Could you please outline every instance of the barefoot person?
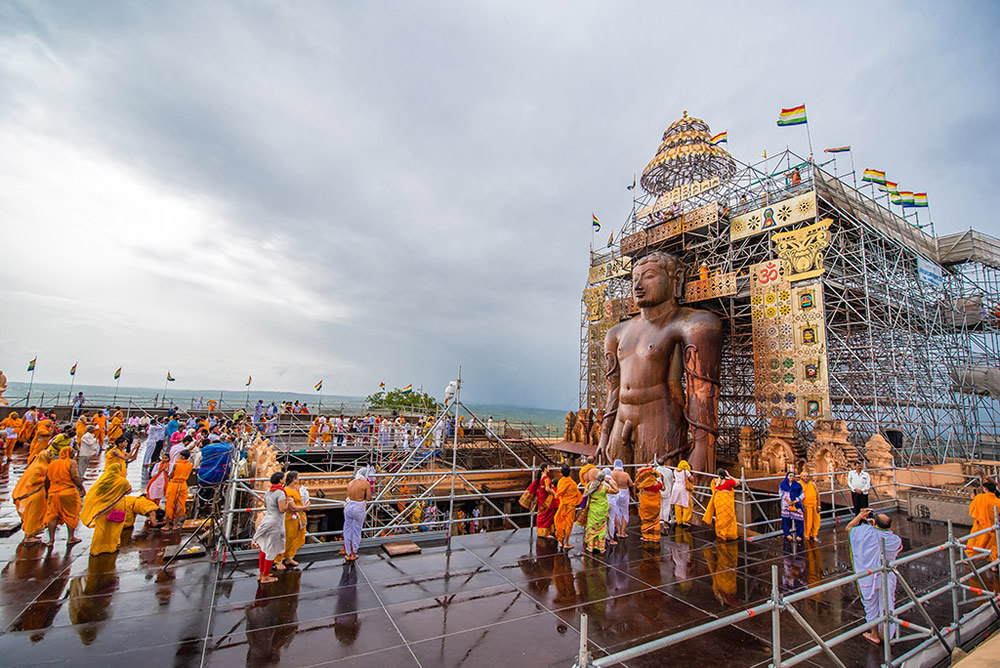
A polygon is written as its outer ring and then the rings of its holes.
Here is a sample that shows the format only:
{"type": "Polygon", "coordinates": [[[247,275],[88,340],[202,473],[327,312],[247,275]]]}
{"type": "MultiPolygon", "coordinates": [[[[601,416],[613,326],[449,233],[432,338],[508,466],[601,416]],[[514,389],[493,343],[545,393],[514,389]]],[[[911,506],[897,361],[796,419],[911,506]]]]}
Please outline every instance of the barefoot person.
{"type": "Polygon", "coordinates": [[[45,486],[47,470],[51,460],[50,452],[43,449],[20,477],[12,492],[11,498],[22,520],[22,526],[25,543],[36,543],[41,542],[37,535],[44,530],[47,505],[47,497],[45,486]]]}
{"type": "Polygon", "coordinates": [[[287,511],[287,497],[283,484],[285,474],[281,472],[274,472],[270,478],[270,489],[264,494],[265,514],[253,537],[252,542],[260,548],[258,582],[263,583],[269,583],[277,581],[276,577],[270,575],[271,567],[276,556],[284,550],[285,544],[284,516],[287,511]]]}
{"type": "Polygon", "coordinates": [[[303,500],[302,488],[297,471],[289,471],[286,475],[284,488],[287,495],[288,508],[284,518],[285,534],[285,549],[275,560],[275,569],[280,570],[285,570],[286,566],[299,566],[298,562],[294,560],[296,553],[305,543],[307,517],[306,512],[310,506],[309,502],[303,500]]]}
{"type": "MultiPolygon", "coordinates": [[[[858,515],[847,525],[853,567],[856,574],[864,572],[870,573],[881,566],[882,543],[884,544],[886,559],[892,562],[899,554],[902,547],[902,540],[891,531],[891,517],[881,513],[873,516],[870,508],[862,508],[858,515]]],[[[882,587],[882,573],[874,573],[858,580],[858,585],[864,607],[866,622],[873,623],[895,607],[896,573],[889,571],[887,578],[888,591],[885,597],[882,587]],[[888,608],[886,608],[884,598],[888,598],[888,608]]],[[[881,625],[863,634],[866,639],[876,644],[882,644],[881,625]]],[[[895,634],[895,624],[891,624],[889,629],[890,637],[895,634]]]]}
{"type": "Polygon", "coordinates": [[[190,452],[185,449],[180,452],[179,457],[171,469],[166,487],[166,519],[173,529],[179,529],[185,516],[188,493],[187,481],[191,474],[193,466],[189,460],[190,452]]]}
{"type": "Polygon", "coordinates": [[[94,528],[89,555],[94,556],[116,552],[119,548],[121,534],[124,528],[127,513],[124,499],[131,490],[131,485],[125,477],[123,466],[120,462],[114,461],[95,482],[87,493],[80,514],[80,518],[86,526],[94,528]]]}
{"type": "Polygon", "coordinates": [[[80,480],[77,463],[73,457],[75,451],[71,446],[64,446],[59,453],[59,458],[51,463],[47,468],[48,490],[48,505],[46,519],[49,535],[48,545],[53,545],[57,524],[64,523],[67,527],[68,531],[67,546],[77,543],[81,540],[75,537],[75,530],[80,518],[81,498],[86,492],[80,480]]]}
{"type": "Polygon", "coordinates": [[[582,495],[575,480],[571,477],[571,468],[567,465],[563,465],[561,469],[561,477],[556,485],[555,497],[558,502],[558,508],[556,512],[554,521],[555,535],[562,549],[571,549],[570,537],[577,512],[577,507],[582,499],[582,495]]]}
{"type": "Polygon", "coordinates": [[[367,480],[367,468],[362,468],[348,485],[344,511],[344,523],[343,532],[346,561],[355,561],[358,557],[358,551],[365,517],[367,501],[371,500],[371,487],[367,480]]]}

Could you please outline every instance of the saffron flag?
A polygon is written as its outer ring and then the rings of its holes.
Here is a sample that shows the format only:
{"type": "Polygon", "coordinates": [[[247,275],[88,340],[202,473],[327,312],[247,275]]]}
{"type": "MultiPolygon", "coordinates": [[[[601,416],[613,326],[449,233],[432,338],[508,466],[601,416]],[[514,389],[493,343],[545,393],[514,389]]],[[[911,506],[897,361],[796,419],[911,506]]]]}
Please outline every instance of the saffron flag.
{"type": "Polygon", "coordinates": [[[78,363],[75,363],[71,368],[69,372],[70,376],[75,376],[75,375],[77,368],[78,363]]]}
{"type": "Polygon", "coordinates": [[[716,146],[722,143],[728,143],[728,133],[725,131],[712,137],[710,141],[712,145],[716,146]]]}
{"type": "Polygon", "coordinates": [[[807,123],[806,109],[804,104],[797,107],[781,110],[776,124],[780,127],[799,125],[807,123]]]}
{"type": "Polygon", "coordinates": [[[636,177],[634,173],[633,180],[633,181],[631,185],[627,186],[627,190],[633,190],[636,186],[636,177]]]}
{"type": "Polygon", "coordinates": [[[37,359],[37,355],[36,357],[29,361],[27,368],[28,373],[29,372],[33,372],[34,371],[37,359]]]}
{"type": "Polygon", "coordinates": [[[928,207],[927,193],[921,193],[913,192],[913,207],[928,207]]]}
{"type": "Polygon", "coordinates": [[[401,394],[408,394],[412,393],[413,389],[413,388],[412,384],[410,384],[400,390],[401,394]]]}
{"type": "Polygon", "coordinates": [[[592,214],[593,222],[593,227],[595,232],[599,232],[600,230],[600,225],[599,220],[595,213],[592,214]]]}
{"type": "Polygon", "coordinates": [[[323,382],[321,379],[315,386],[315,391],[321,391],[323,383],[323,382]]]}
{"type": "Polygon", "coordinates": [[[245,385],[247,387],[249,387],[251,384],[252,380],[252,376],[248,376],[248,379],[245,385]]]}
{"type": "Polygon", "coordinates": [[[122,367],[119,367],[114,374],[114,379],[117,380],[120,378],[122,367]]]}
{"type": "Polygon", "coordinates": [[[613,244],[613,232],[609,237],[608,243],[608,247],[611,247],[613,244]]]}
{"type": "Polygon", "coordinates": [[[862,181],[885,185],[886,183],[886,179],[885,172],[872,169],[865,169],[864,171],[862,181]]]}
{"type": "Polygon", "coordinates": [[[829,153],[836,153],[849,152],[851,149],[850,145],[846,145],[844,146],[828,148],[824,149],[824,152],[829,153]]]}
{"type": "Polygon", "coordinates": [[[168,371],[166,380],[169,382],[174,382],[175,380],[174,376],[173,378],[169,370],[168,371]]]}

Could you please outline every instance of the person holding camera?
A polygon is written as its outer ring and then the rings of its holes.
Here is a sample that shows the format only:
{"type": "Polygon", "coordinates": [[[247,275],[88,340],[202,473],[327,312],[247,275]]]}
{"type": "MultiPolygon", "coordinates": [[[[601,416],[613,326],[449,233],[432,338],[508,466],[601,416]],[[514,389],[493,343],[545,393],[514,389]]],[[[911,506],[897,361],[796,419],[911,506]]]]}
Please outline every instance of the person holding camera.
{"type": "MultiPolygon", "coordinates": [[[[874,514],[870,508],[863,508],[847,526],[853,566],[855,574],[867,572],[871,574],[857,580],[865,612],[866,622],[873,623],[887,612],[884,603],[882,574],[874,571],[882,565],[882,545],[884,544],[887,563],[897,558],[902,548],[902,540],[891,531],[892,523],[890,516],[882,513],[874,514]]],[[[895,604],[896,574],[890,571],[887,576],[888,594],[888,610],[894,610],[895,604]]],[[[874,644],[882,644],[881,624],[868,630],[863,636],[874,644]]],[[[896,624],[890,624],[890,637],[895,634],[896,624]]]]}

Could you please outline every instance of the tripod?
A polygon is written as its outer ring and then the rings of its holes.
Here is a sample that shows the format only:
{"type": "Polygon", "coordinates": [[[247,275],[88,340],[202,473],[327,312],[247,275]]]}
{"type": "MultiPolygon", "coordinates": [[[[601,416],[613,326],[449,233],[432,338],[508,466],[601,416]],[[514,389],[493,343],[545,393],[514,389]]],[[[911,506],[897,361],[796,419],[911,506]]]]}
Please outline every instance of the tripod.
{"type": "Polygon", "coordinates": [[[216,548],[212,560],[218,562],[219,552],[217,543],[220,539],[223,544],[222,559],[224,563],[226,553],[232,554],[234,563],[238,564],[235,550],[226,535],[222,521],[222,502],[220,498],[220,491],[222,483],[202,484],[195,498],[199,499],[203,490],[210,489],[212,493],[209,513],[198,528],[181,544],[176,553],[167,560],[161,570],[165,572],[168,567],[181,555],[194,539],[203,534],[207,525],[209,538],[205,544],[207,548],[216,548]]]}

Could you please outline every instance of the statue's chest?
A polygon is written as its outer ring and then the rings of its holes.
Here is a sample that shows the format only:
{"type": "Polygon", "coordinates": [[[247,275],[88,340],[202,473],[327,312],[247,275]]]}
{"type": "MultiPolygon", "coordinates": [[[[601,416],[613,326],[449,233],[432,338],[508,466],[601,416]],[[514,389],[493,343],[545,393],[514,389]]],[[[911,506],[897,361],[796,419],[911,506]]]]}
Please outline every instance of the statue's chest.
{"type": "Polygon", "coordinates": [[[621,339],[618,351],[620,360],[631,357],[652,362],[666,363],[670,359],[677,341],[669,332],[651,328],[637,328],[621,339]]]}

